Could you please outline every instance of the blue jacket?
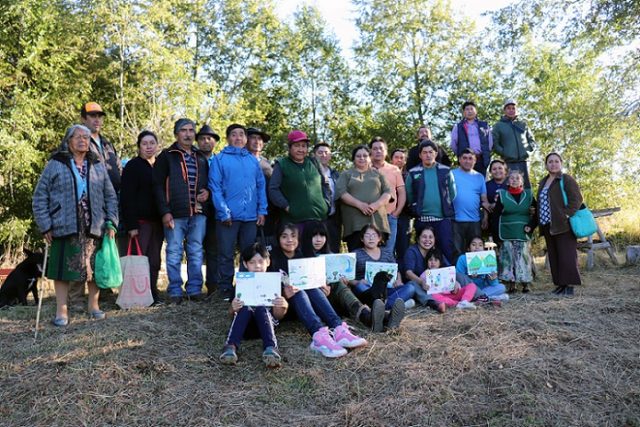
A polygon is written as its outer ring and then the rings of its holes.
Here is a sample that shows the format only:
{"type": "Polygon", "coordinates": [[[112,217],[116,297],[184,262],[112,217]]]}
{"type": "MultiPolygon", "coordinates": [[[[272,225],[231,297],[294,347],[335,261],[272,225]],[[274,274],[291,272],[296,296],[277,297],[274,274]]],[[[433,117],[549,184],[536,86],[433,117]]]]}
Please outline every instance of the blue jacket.
{"type": "Polygon", "coordinates": [[[231,146],[226,146],[219,154],[212,158],[209,174],[209,187],[212,193],[212,198],[216,212],[216,219],[222,221],[230,219],[234,221],[255,221],[259,215],[267,215],[266,185],[264,176],[260,167],[258,160],[245,149],[231,146]]]}
{"type": "MultiPolygon", "coordinates": [[[[454,210],[452,202],[455,197],[455,192],[452,195],[452,190],[455,191],[455,187],[451,185],[453,177],[450,172],[450,168],[442,165],[436,162],[436,167],[439,191],[444,218],[454,218],[454,210]]],[[[422,209],[425,190],[423,167],[421,164],[409,170],[412,177],[411,187],[406,190],[412,192],[412,201],[410,208],[414,216],[420,217],[422,209]]]]}

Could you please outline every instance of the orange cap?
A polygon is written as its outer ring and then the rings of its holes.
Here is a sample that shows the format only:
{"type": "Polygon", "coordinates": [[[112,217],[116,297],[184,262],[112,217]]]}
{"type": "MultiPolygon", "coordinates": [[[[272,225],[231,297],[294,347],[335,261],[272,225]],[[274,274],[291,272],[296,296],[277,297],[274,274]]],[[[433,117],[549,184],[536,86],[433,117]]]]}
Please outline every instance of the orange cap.
{"type": "Polygon", "coordinates": [[[88,102],[82,106],[81,113],[81,115],[92,114],[97,114],[106,115],[102,108],[98,103],[94,102],[88,102]]]}

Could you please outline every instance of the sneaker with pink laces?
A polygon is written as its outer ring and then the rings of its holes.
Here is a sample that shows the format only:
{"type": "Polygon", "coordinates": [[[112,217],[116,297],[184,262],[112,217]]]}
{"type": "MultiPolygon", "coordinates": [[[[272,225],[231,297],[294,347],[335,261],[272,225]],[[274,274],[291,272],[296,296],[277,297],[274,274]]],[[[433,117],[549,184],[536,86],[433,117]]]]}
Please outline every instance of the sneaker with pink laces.
{"type": "Polygon", "coordinates": [[[347,354],[347,350],[336,343],[329,331],[328,327],[322,327],[313,334],[312,341],[310,345],[311,350],[319,353],[328,358],[336,358],[341,357],[347,354]]]}
{"type": "Polygon", "coordinates": [[[348,325],[344,322],[334,329],[333,336],[336,343],[341,346],[345,348],[350,349],[359,347],[367,345],[367,341],[363,338],[357,336],[351,333],[348,325]]]}

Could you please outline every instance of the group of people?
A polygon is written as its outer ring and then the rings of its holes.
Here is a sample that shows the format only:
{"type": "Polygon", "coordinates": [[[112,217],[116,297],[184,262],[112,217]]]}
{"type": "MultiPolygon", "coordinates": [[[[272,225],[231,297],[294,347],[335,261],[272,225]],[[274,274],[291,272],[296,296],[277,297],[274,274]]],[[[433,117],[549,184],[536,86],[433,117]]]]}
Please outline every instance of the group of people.
{"type": "Polygon", "coordinates": [[[90,101],[81,108],[82,124],[71,126],[42,173],[33,197],[34,220],[51,247],[46,276],[54,280],[57,308],[53,324],[64,327],[69,321],[67,303],[70,289],[89,287],[89,317],[103,319],[93,275],[95,253],[104,234],[114,238],[120,216],[124,234],[137,242],[149,261],[153,304],[163,304],[157,286],[162,244],[166,240],[167,297],[171,304],[217,296],[229,302],[233,319],[220,361],[234,365],[242,338],[254,335],[262,336],[266,366],[281,365],[274,328],[283,319],[299,318],[311,336],[310,348],[328,357],[340,357],[352,348],[366,345],[365,339],[353,334],[342,316],[364,324],[376,333],[398,328],[406,310],[419,303],[442,313],[449,307],[476,308],[476,303],[499,304],[519,285],[528,293],[533,276],[529,241],[535,228],[539,226],[546,243],[556,295],[573,295],[573,286],[580,285],[576,241],[567,222],[583,202],[576,180],[562,172],[562,157],[552,152],[544,159],[548,174],[540,183],[535,199],[529,181],[527,159],[536,144],[526,124],[518,119],[516,101],[505,100],[503,118],[492,127],[477,118],[476,104],[468,100],[462,107],[463,118],[451,131],[451,148],[460,166],[454,169],[444,149],[433,141],[429,127],[421,126],[417,133],[418,143],[408,151],[398,147],[390,153],[385,139],[376,136],[366,145],[357,145],[351,152],[352,167],[340,173],[331,167],[331,145],[322,141],[311,147],[307,133],[296,129],[287,134],[288,155],[271,162],[261,154],[271,135],[258,128],[232,124],[225,129],[226,147],[213,154],[222,137],[206,124],[197,131],[195,123],[185,117],[174,122],[175,143],[160,151],[158,137],[151,131],[142,131],[137,139],[138,156],[128,161],[121,174],[119,156],[101,132],[105,114],[99,104],[90,101]],[[302,290],[288,279],[288,260],[341,252],[341,240],[356,257],[355,280],[342,279],[321,288],[302,290]],[[235,249],[240,252],[239,269],[251,272],[279,272],[282,276],[282,296],[273,299],[273,307],[249,307],[234,295],[235,249]],[[498,247],[499,268],[496,274],[469,275],[465,252],[484,251],[483,229],[498,247]],[[453,290],[443,293],[430,293],[426,271],[454,265],[457,274],[453,290]],[[398,277],[368,281],[365,276],[366,262],[398,263],[398,277]],[[188,279],[184,282],[180,266],[186,253],[188,279]],[[492,178],[485,182],[487,168],[492,178]],[[409,244],[414,231],[415,244],[409,244]]]}

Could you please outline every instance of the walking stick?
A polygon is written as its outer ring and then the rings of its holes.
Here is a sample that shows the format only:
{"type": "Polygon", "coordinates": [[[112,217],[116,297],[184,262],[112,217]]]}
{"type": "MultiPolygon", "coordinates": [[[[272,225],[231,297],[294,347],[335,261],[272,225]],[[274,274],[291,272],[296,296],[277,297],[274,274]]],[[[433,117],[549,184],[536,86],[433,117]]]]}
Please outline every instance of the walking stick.
{"type": "MultiPolygon", "coordinates": [[[[44,290],[42,286],[38,290],[39,297],[35,329],[34,342],[37,340],[39,324],[40,314],[41,312],[42,302],[44,295],[44,290]]],[[[38,286],[46,280],[45,276],[48,262],[48,257],[49,243],[45,243],[45,247],[44,258],[42,273],[41,277],[36,286],[38,286]]]]}

